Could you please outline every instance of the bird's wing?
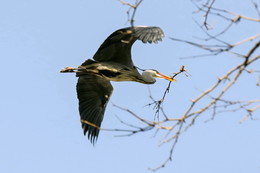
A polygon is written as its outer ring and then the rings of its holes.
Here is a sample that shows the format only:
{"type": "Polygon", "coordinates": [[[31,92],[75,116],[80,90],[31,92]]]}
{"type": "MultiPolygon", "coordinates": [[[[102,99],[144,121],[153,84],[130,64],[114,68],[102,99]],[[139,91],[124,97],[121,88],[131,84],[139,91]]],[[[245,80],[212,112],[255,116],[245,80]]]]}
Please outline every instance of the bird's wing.
{"type": "Polygon", "coordinates": [[[131,57],[131,48],[133,44],[137,39],[142,41],[144,43],[152,43],[152,42],[156,43],[159,41],[161,41],[164,36],[164,34],[161,28],[157,27],[135,26],[136,27],[131,27],[120,29],[111,34],[103,43],[99,48],[95,54],[93,58],[95,60],[99,62],[110,61],[119,63],[127,66],[131,68],[133,68],[133,63],[131,57]]]}
{"type": "Polygon", "coordinates": [[[79,109],[82,125],[83,130],[85,136],[87,132],[88,134],[88,138],[93,144],[96,140],[98,136],[99,132],[99,128],[103,119],[104,114],[106,106],[112,93],[113,89],[112,85],[111,85],[109,80],[107,80],[104,78],[95,74],[90,73],[86,73],[81,75],[78,72],[77,76],[79,76],[77,86],[77,92],[79,103],[79,109]]]}

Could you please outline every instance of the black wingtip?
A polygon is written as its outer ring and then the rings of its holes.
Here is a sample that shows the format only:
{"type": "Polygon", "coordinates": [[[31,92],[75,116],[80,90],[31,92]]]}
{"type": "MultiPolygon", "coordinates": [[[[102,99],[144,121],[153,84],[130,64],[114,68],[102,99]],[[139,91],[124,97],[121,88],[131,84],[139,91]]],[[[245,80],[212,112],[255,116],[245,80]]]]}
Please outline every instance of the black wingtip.
{"type": "Polygon", "coordinates": [[[99,133],[99,129],[95,127],[85,124],[82,123],[83,132],[84,136],[87,136],[89,141],[91,142],[91,144],[95,145],[97,141],[99,133]]]}

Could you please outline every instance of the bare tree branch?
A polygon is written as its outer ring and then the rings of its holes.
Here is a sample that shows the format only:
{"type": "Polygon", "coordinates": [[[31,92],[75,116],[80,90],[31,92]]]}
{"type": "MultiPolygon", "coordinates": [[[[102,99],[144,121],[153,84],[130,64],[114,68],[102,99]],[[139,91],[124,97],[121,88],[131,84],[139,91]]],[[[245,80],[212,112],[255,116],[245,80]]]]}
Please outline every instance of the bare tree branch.
{"type": "MultiPolygon", "coordinates": [[[[163,95],[161,99],[156,101],[150,94],[150,98],[154,101],[153,102],[148,104],[147,106],[155,105],[154,107],[156,111],[155,112],[155,116],[156,114],[155,118],[156,116],[158,120],[159,118],[159,114],[161,109],[163,112],[162,105],[165,99],[167,93],[169,93],[172,81],[170,81],[166,89],[165,90],[163,95]]],[[[181,66],[180,70],[179,71],[179,72],[172,73],[175,74],[170,78],[175,79],[176,76],[184,72],[185,72],[185,73],[186,76],[190,75],[187,71],[184,66],[181,66]]],[[[165,118],[167,118],[167,117],[164,113],[165,118]]]]}
{"type": "MultiPolygon", "coordinates": [[[[232,101],[226,100],[222,98],[227,91],[236,83],[243,73],[248,72],[247,67],[251,64],[255,62],[260,59],[260,55],[256,56],[253,56],[254,52],[260,47],[260,41],[258,41],[248,52],[244,57],[243,61],[230,70],[225,74],[221,77],[217,79],[216,83],[203,92],[197,97],[191,100],[191,104],[182,115],[178,118],[169,118],[169,116],[164,116],[164,119],[156,121],[147,120],[127,109],[125,109],[120,107],[118,108],[129,113],[134,117],[147,125],[136,130],[132,130],[127,136],[129,136],[140,132],[144,132],[149,130],[156,129],[156,131],[161,130],[168,131],[166,138],[160,144],[172,143],[170,148],[169,157],[161,164],[155,168],[149,168],[150,170],[155,171],[166,166],[172,159],[172,155],[177,142],[181,133],[189,129],[195,122],[200,115],[208,111],[212,110],[212,120],[219,113],[226,111],[234,111],[245,110],[247,113],[245,117],[240,121],[243,121],[250,117],[252,118],[255,111],[259,109],[259,105],[260,100],[242,101],[232,101]],[[205,97],[210,97],[211,101],[207,103],[207,101],[201,108],[197,109],[194,107],[198,104],[202,104],[205,97]],[[238,105],[238,107],[225,110],[226,108],[234,105],[238,105]],[[214,97],[210,94],[216,91],[220,89],[220,90],[214,97]],[[251,107],[248,107],[258,103],[258,105],[251,107]]],[[[170,91],[170,83],[164,93],[162,98],[158,101],[153,100],[154,102],[148,105],[156,104],[156,114],[162,109],[161,105],[165,99],[166,94],[170,91]]],[[[182,67],[179,72],[175,73],[174,77],[183,72],[187,71],[182,67]]],[[[241,44],[246,41],[241,41],[237,43],[237,45],[241,44]]],[[[149,97],[153,98],[152,95],[149,97]]]]}
{"type": "Polygon", "coordinates": [[[206,13],[204,17],[204,21],[203,24],[207,30],[209,30],[208,26],[210,25],[207,23],[208,16],[211,9],[215,1],[216,0],[212,0],[210,4],[207,9],[206,13]]]}
{"type": "Polygon", "coordinates": [[[135,19],[134,21],[134,19],[137,9],[139,6],[143,1],[144,0],[136,0],[135,4],[133,4],[126,2],[122,0],[118,0],[122,5],[126,5],[130,7],[129,8],[126,13],[127,13],[128,18],[128,22],[130,22],[130,25],[133,26],[134,26],[135,19]],[[131,11],[132,9],[132,13],[131,11]]]}
{"type": "MultiPolygon", "coordinates": [[[[173,153],[177,143],[180,139],[182,133],[190,129],[201,116],[207,114],[209,118],[206,122],[214,119],[219,113],[234,112],[242,113],[240,124],[250,118],[255,119],[256,112],[260,110],[260,100],[258,99],[248,97],[248,100],[239,100],[232,98],[226,98],[227,93],[240,81],[243,74],[258,75],[258,80],[255,85],[260,86],[260,73],[259,69],[248,69],[250,65],[255,64],[259,62],[260,56],[259,52],[260,46],[260,33],[252,35],[249,37],[239,40],[228,41],[225,36],[230,33],[230,29],[238,25],[242,25],[245,21],[251,21],[251,23],[260,22],[260,14],[258,6],[258,3],[252,1],[253,7],[257,13],[256,17],[250,17],[223,9],[214,7],[216,0],[200,0],[202,1],[191,0],[197,9],[193,14],[203,14],[204,20],[200,22],[195,21],[198,26],[203,32],[203,37],[195,37],[198,41],[180,39],[171,37],[171,40],[184,43],[198,48],[203,50],[208,53],[200,55],[192,55],[189,57],[213,56],[217,56],[223,53],[229,53],[238,56],[240,61],[239,63],[230,67],[230,69],[222,73],[222,76],[217,78],[215,82],[205,90],[202,90],[198,96],[192,99],[182,114],[168,116],[164,111],[163,104],[166,100],[166,96],[172,88],[170,81],[163,93],[161,99],[158,100],[154,98],[151,91],[149,91],[152,102],[146,105],[149,106],[154,106],[155,118],[144,119],[142,115],[134,113],[134,111],[112,104],[117,108],[125,112],[139,122],[141,122],[141,125],[137,125],[129,123],[118,118],[118,121],[126,127],[126,129],[102,129],[98,128],[102,130],[122,132],[124,134],[118,136],[129,136],[143,132],[154,130],[156,136],[160,130],[165,133],[160,139],[159,145],[169,145],[169,156],[160,164],[154,168],[148,168],[152,171],[156,171],[166,166],[169,162],[173,160],[173,153]],[[211,31],[216,28],[211,27],[209,20],[212,16],[224,22],[222,29],[215,30],[213,35],[211,31]],[[244,44],[249,45],[246,51],[241,53],[235,49],[244,44]],[[160,111],[164,115],[159,118],[160,111]]],[[[136,0],[135,5],[121,0],[119,0],[120,3],[129,7],[128,13],[128,20],[133,27],[134,23],[134,20],[137,8],[141,4],[142,0],[136,0]]],[[[183,72],[187,77],[189,74],[183,65],[179,71],[173,74],[172,78],[174,78],[183,72]]],[[[232,36],[236,39],[236,34],[232,36]]],[[[73,70],[69,68],[65,70],[73,70]]]]}

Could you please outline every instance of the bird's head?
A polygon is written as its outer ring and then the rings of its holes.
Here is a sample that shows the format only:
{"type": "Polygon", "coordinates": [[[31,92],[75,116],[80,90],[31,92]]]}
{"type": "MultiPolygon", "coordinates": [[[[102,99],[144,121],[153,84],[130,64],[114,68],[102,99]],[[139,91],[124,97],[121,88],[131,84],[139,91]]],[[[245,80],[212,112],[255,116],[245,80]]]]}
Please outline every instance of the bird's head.
{"type": "Polygon", "coordinates": [[[177,81],[171,77],[166,76],[160,73],[156,70],[150,69],[146,70],[144,70],[142,74],[143,80],[148,83],[154,83],[156,82],[155,78],[160,78],[165,79],[171,81],[177,81]]]}

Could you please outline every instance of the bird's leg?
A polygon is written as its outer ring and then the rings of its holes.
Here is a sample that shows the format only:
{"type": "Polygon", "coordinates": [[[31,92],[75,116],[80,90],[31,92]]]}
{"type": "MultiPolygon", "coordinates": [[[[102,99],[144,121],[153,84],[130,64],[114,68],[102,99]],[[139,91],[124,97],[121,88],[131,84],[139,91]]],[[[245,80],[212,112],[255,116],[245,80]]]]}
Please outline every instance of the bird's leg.
{"type": "Polygon", "coordinates": [[[77,72],[80,70],[78,68],[70,67],[66,67],[60,70],[61,73],[73,72],[77,72]]]}

